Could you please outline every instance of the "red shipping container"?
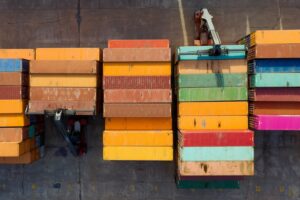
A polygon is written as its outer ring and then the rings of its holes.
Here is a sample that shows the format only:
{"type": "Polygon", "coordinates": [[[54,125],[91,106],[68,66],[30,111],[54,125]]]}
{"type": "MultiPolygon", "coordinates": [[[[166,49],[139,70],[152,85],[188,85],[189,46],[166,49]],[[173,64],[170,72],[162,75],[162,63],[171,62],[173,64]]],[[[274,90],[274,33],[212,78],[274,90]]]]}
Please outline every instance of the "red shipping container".
{"type": "Polygon", "coordinates": [[[171,103],[172,101],[172,94],[171,90],[155,89],[124,89],[115,89],[113,90],[105,90],[104,93],[104,102],[107,103],[171,103]]]}
{"type": "Polygon", "coordinates": [[[300,115],[300,102],[254,102],[249,105],[249,110],[250,114],[257,115],[300,115]]]}
{"type": "Polygon", "coordinates": [[[103,79],[103,89],[171,89],[171,77],[169,76],[135,76],[131,77],[125,76],[104,76],[103,79]]]}
{"type": "Polygon", "coordinates": [[[161,39],[157,40],[108,40],[108,48],[169,48],[170,44],[169,45],[169,40],[165,39],[161,39]]]}
{"type": "Polygon", "coordinates": [[[238,131],[221,131],[215,130],[217,131],[178,131],[179,141],[180,146],[185,147],[202,147],[223,146],[254,146],[254,135],[253,131],[248,130],[242,131],[244,130],[238,131]]]}
{"type": "Polygon", "coordinates": [[[15,99],[13,100],[20,99],[28,99],[28,89],[27,87],[17,86],[0,86],[0,100],[15,99]]]}
{"type": "Polygon", "coordinates": [[[257,88],[249,91],[249,99],[252,101],[260,101],[279,102],[300,102],[300,88],[257,88]]]}

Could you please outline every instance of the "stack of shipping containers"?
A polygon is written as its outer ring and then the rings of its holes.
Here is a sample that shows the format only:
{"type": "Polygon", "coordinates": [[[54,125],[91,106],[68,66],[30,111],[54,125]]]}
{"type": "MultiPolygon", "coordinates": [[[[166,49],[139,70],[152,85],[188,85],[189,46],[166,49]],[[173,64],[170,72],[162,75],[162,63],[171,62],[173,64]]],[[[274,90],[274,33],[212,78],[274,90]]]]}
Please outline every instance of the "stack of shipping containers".
{"type": "Polygon", "coordinates": [[[300,37],[299,39],[300,31],[296,30],[274,30],[272,31],[256,31],[242,40],[241,43],[245,43],[249,48],[248,61],[249,68],[250,86],[249,98],[251,102],[249,108],[251,116],[251,128],[258,130],[285,130],[287,131],[300,130],[300,106],[299,102],[300,88],[300,37]]]}
{"type": "Polygon", "coordinates": [[[179,188],[239,188],[239,180],[246,176],[254,176],[254,149],[253,132],[248,130],[248,126],[247,63],[245,59],[245,47],[242,45],[227,45],[221,47],[224,55],[216,56],[209,55],[210,50],[213,46],[193,47],[180,47],[177,52],[178,56],[176,83],[178,106],[178,168],[177,183],[179,188]]]}
{"type": "Polygon", "coordinates": [[[172,119],[171,68],[171,53],[168,40],[112,40],[108,42],[108,48],[104,49],[103,54],[104,63],[103,66],[103,77],[104,101],[103,114],[105,118],[105,130],[103,134],[103,160],[136,160],[141,161],[145,160],[162,161],[168,161],[173,160],[173,142],[172,119]]]}
{"type": "Polygon", "coordinates": [[[34,50],[28,49],[2,49],[0,52],[0,163],[5,164],[28,164],[40,158],[41,146],[43,146],[44,131],[43,126],[44,126],[43,117],[39,122],[39,128],[36,127],[36,118],[29,118],[25,115],[25,111],[28,101],[28,82],[29,60],[34,60],[34,50]]]}
{"type": "Polygon", "coordinates": [[[36,50],[36,60],[31,62],[30,73],[30,89],[29,114],[44,114],[45,111],[54,111],[58,109],[63,109],[75,111],[77,115],[93,115],[97,114],[97,97],[98,75],[98,66],[100,58],[100,49],[96,48],[41,48],[36,50]]]}

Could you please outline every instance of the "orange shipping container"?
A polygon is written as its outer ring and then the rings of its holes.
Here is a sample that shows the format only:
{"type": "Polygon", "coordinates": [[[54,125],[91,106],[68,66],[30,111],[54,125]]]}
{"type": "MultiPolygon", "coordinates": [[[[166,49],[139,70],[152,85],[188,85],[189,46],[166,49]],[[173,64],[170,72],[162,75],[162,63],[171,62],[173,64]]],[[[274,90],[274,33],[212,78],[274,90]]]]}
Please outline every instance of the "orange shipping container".
{"type": "Polygon", "coordinates": [[[172,130],[172,118],[105,118],[105,130],[172,130]]]}

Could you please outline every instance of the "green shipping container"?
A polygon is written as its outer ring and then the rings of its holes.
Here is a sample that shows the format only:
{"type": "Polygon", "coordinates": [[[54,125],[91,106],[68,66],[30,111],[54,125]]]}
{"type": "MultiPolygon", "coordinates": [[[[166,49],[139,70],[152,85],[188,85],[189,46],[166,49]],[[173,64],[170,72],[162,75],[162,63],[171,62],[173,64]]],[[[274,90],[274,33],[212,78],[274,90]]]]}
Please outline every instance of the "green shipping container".
{"type": "Polygon", "coordinates": [[[247,74],[188,74],[186,75],[179,75],[178,78],[178,87],[181,88],[200,88],[221,87],[247,87],[247,74]]]}
{"type": "Polygon", "coordinates": [[[257,73],[259,74],[253,75],[251,76],[250,81],[250,86],[251,88],[260,87],[300,87],[300,73],[257,73]]]}
{"type": "Polygon", "coordinates": [[[180,189],[239,189],[240,187],[240,185],[239,181],[233,180],[229,180],[211,181],[207,181],[189,180],[177,180],[177,187],[180,189]]]}
{"type": "Polygon", "coordinates": [[[179,89],[178,101],[183,102],[189,102],[208,101],[247,101],[248,99],[248,94],[247,87],[226,87],[224,88],[183,88],[179,89]]]}

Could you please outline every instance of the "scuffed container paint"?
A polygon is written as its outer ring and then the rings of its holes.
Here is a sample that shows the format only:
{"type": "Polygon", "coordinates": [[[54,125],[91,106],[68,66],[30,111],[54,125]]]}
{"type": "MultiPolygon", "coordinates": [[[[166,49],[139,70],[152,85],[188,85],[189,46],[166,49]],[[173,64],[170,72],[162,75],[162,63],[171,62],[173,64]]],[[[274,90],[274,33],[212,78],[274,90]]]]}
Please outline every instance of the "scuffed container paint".
{"type": "Polygon", "coordinates": [[[254,162],[252,161],[214,161],[192,162],[183,162],[179,161],[178,164],[179,172],[181,176],[253,176],[254,174],[254,162]]]}
{"type": "Polygon", "coordinates": [[[249,99],[252,101],[259,101],[278,102],[300,102],[300,88],[257,88],[249,90],[249,99]]]}
{"type": "Polygon", "coordinates": [[[172,91],[170,90],[154,89],[114,89],[112,90],[105,90],[104,93],[104,103],[171,103],[172,101],[172,91]]]}
{"type": "Polygon", "coordinates": [[[169,45],[169,40],[165,39],[159,39],[155,40],[108,40],[108,48],[169,48],[170,44],[169,45]]]}
{"type": "Polygon", "coordinates": [[[53,88],[45,87],[31,87],[30,90],[30,100],[33,101],[85,101],[90,101],[88,102],[95,101],[96,103],[97,89],[95,88],[61,88],[51,87],[53,88]]]}
{"type": "Polygon", "coordinates": [[[171,80],[170,76],[129,76],[131,77],[125,76],[104,76],[103,79],[103,89],[154,89],[171,89],[171,80]]]}
{"type": "Polygon", "coordinates": [[[103,58],[104,62],[170,62],[171,60],[171,49],[169,48],[107,48],[103,50],[103,58]]]}
{"type": "Polygon", "coordinates": [[[166,117],[170,117],[172,116],[171,109],[171,104],[104,104],[103,112],[103,116],[106,117],[160,117],[158,118],[166,117]]]}

